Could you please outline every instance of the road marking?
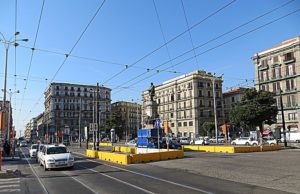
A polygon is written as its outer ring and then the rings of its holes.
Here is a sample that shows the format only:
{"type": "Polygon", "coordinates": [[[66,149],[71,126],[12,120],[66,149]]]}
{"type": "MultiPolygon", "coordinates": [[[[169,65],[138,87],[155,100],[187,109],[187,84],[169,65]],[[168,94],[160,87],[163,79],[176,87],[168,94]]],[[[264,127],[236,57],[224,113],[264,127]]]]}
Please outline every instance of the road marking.
{"type": "MultiPolygon", "coordinates": [[[[164,182],[188,189],[193,190],[207,194],[212,194],[214,193],[201,189],[186,185],[179,183],[178,183],[164,179],[152,176],[147,174],[141,173],[126,169],[119,167],[114,166],[104,163],[103,163],[96,161],[88,159],[85,160],[87,160],[95,163],[99,163],[106,166],[120,170],[121,170],[135,174],[146,177],[156,180],[164,182]]],[[[75,153],[78,155],[81,155],[86,157],[86,155],[76,152],[72,152],[75,153]]],[[[78,156],[78,157],[83,158],[83,157],[78,156]]]]}
{"type": "Polygon", "coordinates": [[[116,178],[100,172],[92,169],[90,169],[81,165],[77,164],[77,166],[79,166],[85,169],[89,170],[93,172],[95,172],[102,175],[106,177],[114,180],[127,185],[142,191],[146,193],[153,194],[154,194],[154,193],[150,191],[145,189],[132,184],[121,180],[116,178]]]}
{"type": "Polygon", "coordinates": [[[73,176],[64,172],[63,173],[65,174],[69,177],[73,179],[77,182],[79,183],[86,188],[96,194],[100,194],[98,192],[92,189],[87,185],[81,181],[74,177],[71,177],[73,176]]]}
{"type": "Polygon", "coordinates": [[[0,185],[3,184],[15,184],[13,183],[17,184],[15,183],[20,183],[20,181],[0,181],[0,185]]]}
{"type": "Polygon", "coordinates": [[[49,193],[45,186],[42,182],[40,178],[37,174],[36,172],[30,163],[22,150],[21,148],[20,150],[21,152],[24,157],[29,165],[34,175],[35,175],[39,182],[45,192],[45,193],[49,194],[49,193]]]}
{"type": "Polygon", "coordinates": [[[22,190],[18,189],[2,189],[1,188],[0,193],[7,193],[5,194],[12,192],[19,192],[22,190]]]}
{"type": "Polygon", "coordinates": [[[1,188],[5,188],[10,187],[8,188],[15,187],[19,187],[21,185],[15,184],[10,184],[8,185],[0,185],[0,190],[1,188]]]}

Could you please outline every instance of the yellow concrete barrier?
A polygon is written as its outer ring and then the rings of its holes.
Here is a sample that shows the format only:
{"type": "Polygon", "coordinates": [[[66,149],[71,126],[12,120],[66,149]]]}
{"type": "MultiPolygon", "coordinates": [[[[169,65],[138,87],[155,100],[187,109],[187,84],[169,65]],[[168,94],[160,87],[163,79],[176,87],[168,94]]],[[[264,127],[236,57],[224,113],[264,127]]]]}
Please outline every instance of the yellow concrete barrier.
{"type": "Polygon", "coordinates": [[[160,160],[166,160],[170,159],[183,158],[184,156],[184,151],[182,150],[175,150],[177,151],[172,151],[162,152],[158,153],[160,154],[160,160]]]}
{"type": "MultiPolygon", "coordinates": [[[[103,143],[105,142],[101,142],[100,141],[99,146],[107,147],[108,146],[112,146],[112,143],[108,142],[103,143]]],[[[88,145],[92,146],[95,144],[93,142],[89,142],[88,145]]]]}
{"type": "Polygon", "coordinates": [[[97,158],[98,156],[98,152],[94,150],[86,150],[86,155],[89,157],[93,158],[97,158]]]}
{"type": "Polygon", "coordinates": [[[194,145],[183,145],[182,148],[184,151],[198,151],[198,147],[200,146],[194,145]]]}
{"type": "Polygon", "coordinates": [[[158,161],[160,160],[160,156],[159,152],[155,153],[148,153],[138,154],[134,154],[130,156],[131,158],[131,162],[134,163],[141,163],[154,161],[158,161]]]}
{"type": "Polygon", "coordinates": [[[215,152],[228,153],[234,153],[235,151],[233,146],[215,146],[215,152]]]}
{"type": "Polygon", "coordinates": [[[106,152],[98,152],[99,159],[107,161],[116,163],[124,165],[127,165],[131,163],[131,160],[129,155],[120,153],[106,152]]]}

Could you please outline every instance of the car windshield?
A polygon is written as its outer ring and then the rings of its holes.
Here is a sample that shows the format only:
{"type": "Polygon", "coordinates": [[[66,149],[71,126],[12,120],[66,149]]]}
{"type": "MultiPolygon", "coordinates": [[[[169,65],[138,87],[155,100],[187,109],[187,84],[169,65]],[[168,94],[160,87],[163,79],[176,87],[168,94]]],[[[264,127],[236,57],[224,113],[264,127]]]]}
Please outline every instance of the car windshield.
{"type": "Polygon", "coordinates": [[[32,145],[31,149],[37,149],[37,145],[32,145]]]}
{"type": "Polygon", "coordinates": [[[40,145],[39,148],[39,150],[42,150],[44,146],[42,145],[40,145]]]}
{"type": "Polygon", "coordinates": [[[65,147],[51,147],[47,149],[47,154],[58,154],[67,153],[67,151],[65,147]]]}

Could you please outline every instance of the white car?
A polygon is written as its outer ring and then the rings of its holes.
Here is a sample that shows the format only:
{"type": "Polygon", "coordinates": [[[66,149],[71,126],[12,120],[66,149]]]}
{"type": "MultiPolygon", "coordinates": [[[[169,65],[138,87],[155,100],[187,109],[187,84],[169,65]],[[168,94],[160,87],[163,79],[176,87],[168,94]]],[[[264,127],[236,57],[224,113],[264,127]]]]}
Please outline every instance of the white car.
{"type": "Polygon", "coordinates": [[[190,144],[190,141],[188,137],[181,137],[179,143],[182,145],[186,145],[190,144]]]}
{"type": "Polygon", "coordinates": [[[37,155],[37,150],[38,144],[32,144],[30,150],[29,149],[30,157],[31,158],[33,158],[37,156],[36,153],[37,155]]]}
{"type": "Polygon", "coordinates": [[[125,144],[131,146],[136,146],[137,145],[137,141],[134,139],[132,140],[130,140],[130,141],[125,144]]]}
{"type": "Polygon", "coordinates": [[[272,137],[266,137],[268,138],[263,138],[263,140],[264,144],[269,145],[276,145],[277,144],[277,140],[272,137]]]}
{"type": "Polygon", "coordinates": [[[63,168],[68,167],[73,168],[74,162],[74,158],[64,145],[45,145],[41,153],[40,160],[40,165],[43,166],[45,171],[49,169],[59,168],[63,168]]]}
{"type": "Polygon", "coordinates": [[[210,143],[209,138],[201,137],[200,137],[196,139],[195,140],[194,144],[197,145],[209,145],[209,141],[210,143]]]}
{"type": "MultiPolygon", "coordinates": [[[[218,143],[225,143],[226,141],[225,137],[221,136],[218,136],[218,143]]],[[[211,138],[210,141],[212,143],[216,143],[216,138],[214,137],[215,138],[211,138]]]]}
{"type": "Polygon", "coordinates": [[[254,138],[246,137],[240,137],[242,138],[238,138],[232,141],[231,144],[234,145],[251,145],[255,146],[258,145],[258,141],[253,139],[254,138]]]}
{"type": "Polygon", "coordinates": [[[43,144],[38,144],[36,154],[36,160],[39,164],[40,162],[40,158],[42,150],[43,149],[45,145],[43,144]]]}

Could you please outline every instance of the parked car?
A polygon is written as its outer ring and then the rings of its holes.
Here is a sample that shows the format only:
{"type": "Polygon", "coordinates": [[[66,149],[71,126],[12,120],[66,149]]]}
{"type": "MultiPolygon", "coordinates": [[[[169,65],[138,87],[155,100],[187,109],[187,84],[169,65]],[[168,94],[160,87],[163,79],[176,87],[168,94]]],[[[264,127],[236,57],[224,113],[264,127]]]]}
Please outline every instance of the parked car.
{"type": "Polygon", "coordinates": [[[134,139],[129,141],[125,144],[131,146],[136,146],[137,145],[137,141],[138,140],[134,139]]]}
{"type": "Polygon", "coordinates": [[[57,168],[61,168],[68,167],[73,168],[74,162],[74,157],[70,154],[72,153],[68,152],[66,146],[62,145],[46,145],[41,152],[40,161],[40,165],[43,166],[45,171],[49,169],[57,168]]]}
{"type": "Polygon", "coordinates": [[[209,145],[210,143],[209,138],[207,137],[198,137],[200,138],[196,138],[194,144],[197,145],[209,145]]]}
{"type": "Polygon", "coordinates": [[[27,147],[27,142],[24,140],[23,139],[20,143],[20,147],[27,147]]]}
{"type": "Polygon", "coordinates": [[[30,158],[33,158],[37,156],[36,153],[37,155],[37,150],[38,144],[35,144],[31,145],[31,147],[29,151],[30,155],[30,158]]]}
{"type": "MultiPolygon", "coordinates": [[[[169,149],[181,149],[181,147],[180,143],[176,142],[178,141],[170,138],[169,141],[169,149]]],[[[160,143],[160,147],[163,148],[167,149],[167,142],[166,138],[163,138],[161,142],[160,143]]]]}
{"type": "Polygon", "coordinates": [[[267,145],[276,145],[277,144],[277,140],[272,137],[264,137],[263,139],[263,143],[267,145]]]}
{"type": "MultiPolygon", "coordinates": [[[[225,143],[226,141],[225,137],[223,136],[218,136],[218,143],[225,143]]],[[[214,138],[216,137],[212,138],[209,140],[211,144],[212,143],[216,143],[216,138],[214,138]]]]}
{"type": "Polygon", "coordinates": [[[242,138],[238,138],[232,141],[231,144],[234,145],[251,145],[255,146],[258,145],[258,141],[253,139],[254,138],[248,137],[240,137],[242,138]]]}
{"type": "Polygon", "coordinates": [[[43,144],[38,144],[36,154],[36,160],[39,164],[40,161],[40,158],[41,152],[45,145],[43,144]]]}
{"type": "Polygon", "coordinates": [[[180,144],[183,145],[189,145],[190,143],[190,139],[187,137],[181,137],[179,141],[180,144]]]}

